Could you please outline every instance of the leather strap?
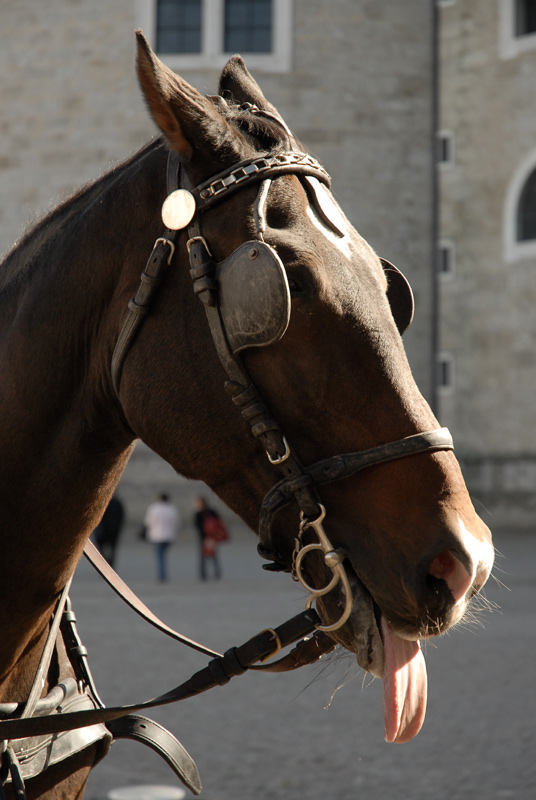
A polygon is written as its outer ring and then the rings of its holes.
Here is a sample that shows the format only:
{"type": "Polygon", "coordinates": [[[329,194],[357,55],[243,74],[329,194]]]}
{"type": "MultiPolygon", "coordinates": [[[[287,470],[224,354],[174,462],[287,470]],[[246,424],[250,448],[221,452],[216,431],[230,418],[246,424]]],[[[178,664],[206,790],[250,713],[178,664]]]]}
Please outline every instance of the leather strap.
{"type": "MultiPolygon", "coordinates": [[[[90,540],[86,543],[84,554],[86,558],[90,563],[122,600],[128,604],[138,615],[161,632],[181,643],[204,654],[215,658],[222,657],[221,654],[175,631],[158,618],[128,586],[103,557],[90,540]]],[[[276,661],[260,665],[251,665],[249,669],[267,672],[280,672],[291,671],[299,667],[314,663],[323,655],[333,650],[336,645],[334,641],[321,632],[317,630],[312,637],[299,642],[296,647],[285,656],[276,661]]],[[[97,695],[91,676],[86,666],[84,678],[97,695]]]]}
{"type": "Polygon", "coordinates": [[[268,153],[243,161],[220,173],[190,190],[196,199],[197,211],[203,212],[245,185],[253,182],[288,174],[306,175],[313,176],[329,187],[331,183],[330,176],[318,161],[308,154],[295,151],[272,154],[268,153]]]}
{"type": "MultiPolygon", "coordinates": [[[[148,314],[156,292],[174,255],[177,232],[166,227],[162,236],[156,240],[155,244],[140,278],[140,284],[134,298],[129,301],[127,315],[125,319],[113,352],[111,364],[112,383],[117,396],[119,397],[119,389],[122,367],[126,356],[143,321],[148,314]]],[[[166,178],[167,194],[171,193],[179,186],[181,162],[171,150],[168,155],[166,178]]]]}
{"type": "Polygon", "coordinates": [[[183,783],[196,795],[200,794],[202,788],[200,776],[196,765],[193,759],[176,737],[158,723],[146,717],[132,714],[108,723],[107,727],[115,739],[130,739],[149,746],[164,759],[183,783]]]}
{"type": "MultiPolygon", "coordinates": [[[[447,427],[420,433],[366,450],[334,456],[304,468],[305,475],[309,477],[310,483],[316,486],[326,484],[349,477],[357,472],[376,465],[422,453],[444,450],[455,450],[452,437],[447,427]]],[[[263,500],[259,520],[259,553],[264,557],[271,559],[273,546],[271,539],[271,528],[276,514],[293,500],[298,487],[293,479],[284,479],[272,487],[263,500]]]]}
{"type": "Polygon", "coordinates": [[[264,630],[239,647],[229,649],[221,656],[213,659],[207,666],[196,673],[184,683],[157,698],[133,705],[103,708],[25,719],[12,719],[0,721],[0,741],[61,732],[100,723],[107,723],[125,716],[172,703],[200,694],[218,685],[225,685],[232,677],[242,674],[256,662],[268,657],[277,649],[285,647],[312,632],[321,621],[314,608],[302,612],[274,629],[264,630]]]}
{"type": "Polygon", "coordinates": [[[41,695],[49,669],[52,656],[56,645],[56,641],[62,618],[63,610],[68,598],[68,593],[72,579],[69,580],[62,591],[58,600],[53,619],[31,690],[21,715],[21,719],[29,718],[33,715],[41,695]]]}
{"type": "MultiPolygon", "coordinates": [[[[320,515],[320,502],[309,477],[304,478],[304,470],[299,460],[288,445],[277,422],[273,418],[243,366],[241,359],[234,355],[228,343],[220,313],[216,286],[212,288],[215,265],[207,244],[201,233],[200,214],[196,212],[188,228],[188,248],[190,264],[190,273],[193,279],[194,290],[203,304],[216,351],[220,361],[228,377],[225,387],[244,419],[249,424],[252,434],[263,447],[270,461],[280,472],[285,480],[294,480],[296,487],[294,496],[304,516],[314,519],[320,515]],[[200,287],[196,285],[200,279],[204,280],[200,287]]],[[[258,176],[266,179],[293,171],[285,160],[290,154],[281,154],[282,162],[275,173],[272,167],[260,170],[258,176]]],[[[227,191],[241,181],[226,184],[226,179],[216,176],[210,186],[216,186],[215,197],[227,191]]],[[[199,191],[202,196],[205,184],[194,188],[185,169],[181,171],[182,186],[194,194],[199,191]]],[[[310,159],[300,166],[300,171],[308,173],[310,159]]],[[[266,186],[263,182],[260,191],[266,192],[266,186]]],[[[293,154],[301,158],[304,154],[293,154]]]]}
{"type": "Polygon", "coordinates": [[[127,317],[124,322],[113,352],[111,365],[112,379],[115,392],[119,397],[119,387],[122,367],[126,353],[130,348],[138,330],[148,313],[154,297],[174,254],[174,241],[176,232],[166,229],[166,235],[156,240],[154,247],[140,278],[140,285],[134,298],[129,301],[127,317]]]}
{"type": "Polygon", "coordinates": [[[210,657],[221,657],[220,653],[204,646],[179,633],[167,625],[156,616],[130,588],[106,561],[92,542],[89,539],[85,546],[84,554],[86,558],[109,585],[133,610],[147,622],[163,633],[181,643],[210,657]]]}

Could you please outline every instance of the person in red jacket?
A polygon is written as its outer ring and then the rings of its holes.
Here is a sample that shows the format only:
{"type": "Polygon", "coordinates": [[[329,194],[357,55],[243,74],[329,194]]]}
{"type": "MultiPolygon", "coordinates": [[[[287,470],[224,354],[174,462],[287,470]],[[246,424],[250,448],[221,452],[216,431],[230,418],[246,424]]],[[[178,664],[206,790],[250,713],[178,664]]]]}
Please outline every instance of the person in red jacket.
{"type": "Polygon", "coordinates": [[[200,496],[195,500],[195,509],[194,522],[197,529],[199,538],[200,566],[200,579],[204,581],[208,579],[207,570],[207,566],[210,561],[212,565],[215,579],[220,579],[222,574],[218,550],[219,542],[226,539],[221,538],[221,529],[225,530],[220,518],[216,511],[209,507],[204,497],[200,496]]]}

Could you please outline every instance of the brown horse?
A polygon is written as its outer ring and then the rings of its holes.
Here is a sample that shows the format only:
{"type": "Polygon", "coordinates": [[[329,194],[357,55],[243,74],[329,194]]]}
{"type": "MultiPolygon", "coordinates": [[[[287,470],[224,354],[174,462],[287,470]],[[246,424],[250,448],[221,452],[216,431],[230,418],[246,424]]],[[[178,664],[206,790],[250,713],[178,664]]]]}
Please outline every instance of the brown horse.
{"type": "MultiPolygon", "coordinates": [[[[55,605],[112,495],[138,437],[183,475],[204,481],[256,531],[262,506],[261,552],[303,579],[313,592],[338,571],[339,582],[316,603],[323,625],[334,639],[356,653],[360,664],[383,678],[386,739],[401,742],[417,734],[424,716],[427,677],[417,640],[443,632],[462,618],[468,602],[488,578],[493,559],[489,532],[474,511],[449,441],[413,381],[399,331],[411,318],[409,291],[346,220],[328,191],[328,175],[300,146],[237,56],[224,67],[218,97],[205,98],[161,63],[138,33],[138,75],[148,108],[163,136],[59,207],[30,231],[5,259],[0,272],[1,339],[0,440],[2,559],[0,578],[0,702],[25,702],[33,684],[55,605]],[[167,271],[142,326],[138,286],[145,266],[144,291],[153,292],[149,254],[162,263],[167,271]],[[162,226],[161,211],[171,171],[182,192],[162,226]],[[342,454],[371,450],[370,465],[355,471],[342,454]],[[239,415],[222,388],[223,383],[243,413],[239,415]],[[318,558],[318,536],[325,545],[326,558],[318,558]]],[[[91,742],[76,755],[27,781],[28,797],[80,798],[100,744],[91,742]]],[[[60,643],[43,691],[71,670],[60,643]]]]}

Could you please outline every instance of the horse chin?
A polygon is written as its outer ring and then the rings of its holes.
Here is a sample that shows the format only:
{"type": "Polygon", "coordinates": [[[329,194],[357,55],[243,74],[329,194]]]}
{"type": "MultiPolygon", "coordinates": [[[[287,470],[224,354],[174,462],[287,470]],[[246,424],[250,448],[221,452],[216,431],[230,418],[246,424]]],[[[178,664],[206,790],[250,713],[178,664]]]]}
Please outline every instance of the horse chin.
{"type": "MultiPolygon", "coordinates": [[[[355,653],[359,666],[376,677],[382,678],[384,658],[383,645],[380,629],[381,612],[367,589],[353,571],[348,570],[353,596],[352,611],[348,620],[342,627],[331,634],[337,641],[347,649],[355,653]]],[[[321,605],[325,610],[326,617],[331,620],[335,620],[340,612],[339,604],[335,607],[326,597],[321,605]]]]}

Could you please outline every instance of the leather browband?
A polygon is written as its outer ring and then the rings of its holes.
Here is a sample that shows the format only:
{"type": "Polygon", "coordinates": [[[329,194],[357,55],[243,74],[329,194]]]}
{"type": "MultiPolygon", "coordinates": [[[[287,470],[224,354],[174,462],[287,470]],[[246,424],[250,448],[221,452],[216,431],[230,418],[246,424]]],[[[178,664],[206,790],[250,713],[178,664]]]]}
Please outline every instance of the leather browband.
{"type": "Polygon", "coordinates": [[[292,151],[277,153],[272,155],[267,154],[243,161],[226,170],[221,172],[190,190],[196,200],[197,210],[201,212],[209,208],[221,200],[226,198],[235,191],[242,188],[244,184],[288,174],[309,175],[317,178],[329,188],[331,182],[330,177],[326,170],[311,156],[305,153],[292,151]]]}

